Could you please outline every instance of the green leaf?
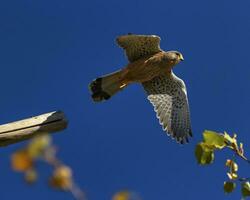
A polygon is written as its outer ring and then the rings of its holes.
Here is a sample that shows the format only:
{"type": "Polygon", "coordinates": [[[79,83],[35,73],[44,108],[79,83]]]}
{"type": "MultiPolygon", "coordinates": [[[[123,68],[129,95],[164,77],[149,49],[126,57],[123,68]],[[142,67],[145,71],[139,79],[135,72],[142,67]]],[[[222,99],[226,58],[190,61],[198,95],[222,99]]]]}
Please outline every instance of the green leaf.
{"type": "Polygon", "coordinates": [[[206,143],[206,144],[214,147],[220,149],[224,148],[226,145],[224,141],[224,137],[221,135],[213,131],[204,130],[206,131],[203,132],[204,143],[206,143]]]}
{"type": "Polygon", "coordinates": [[[197,146],[196,144],[195,155],[198,163],[202,165],[209,164],[211,164],[213,162],[214,158],[214,154],[213,149],[209,148],[209,146],[208,146],[204,143],[199,143],[197,146]]]}
{"type": "MultiPolygon", "coordinates": [[[[232,137],[228,134],[225,132],[224,131],[224,135],[223,135],[225,143],[228,143],[226,144],[232,147],[230,148],[237,149],[238,149],[237,140],[236,139],[237,135],[235,133],[233,137],[232,137]]],[[[242,144],[241,147],[243,147],[242,144]]]]}
{"type": "Polygon", "coordinates": [[[32,184],[36,182],[38,178],[38,174],[36,170],[33,168],[31,169],[30,169],[26,171],[25,170],[24,178],[27,183],[32,184]]]}
{"type": "Polygon", "coordinates": [[[233,162],[232,167],[232,172],[235,173],[238,171],[238,167],[237,163],[233,162]]]}
{"type": "Polygon", "coordinates": [[[245,197],[250,196],[250,184],[247,180],[247,182],[242,183],[241,188],[242,196],[245,197]]]}
{"type": "Polygon", "coordinates": [[[230,193],[235,189],[236,185],[234,182],[224,182],[224,192],[226,193],[230,193]]]}
{"type": "Polygon", "coordinates": [[[39,157],[44,150],[45,149],[50,146],[51,142],[51,137],[47,134],[49,133],[44,133],[40,135],[33,138],[28,145],[28,147],[27,149],[30,157],[35,158],[39,157]]]}
{"type": "Polygon", "coordinates": [[[230,172],[228,173],[227,174],[228,178],[231,180],[235,180],[239,177],[238,176],[236,173],[230,172]]]}

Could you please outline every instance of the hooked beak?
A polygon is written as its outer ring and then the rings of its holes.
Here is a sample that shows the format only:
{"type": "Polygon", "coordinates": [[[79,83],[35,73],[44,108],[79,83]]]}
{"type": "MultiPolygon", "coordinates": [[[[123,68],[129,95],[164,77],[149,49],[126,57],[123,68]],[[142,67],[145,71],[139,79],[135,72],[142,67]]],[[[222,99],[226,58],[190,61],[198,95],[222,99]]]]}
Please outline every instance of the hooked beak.
{"type": "Polygon", "coordinates": [[[183,55],[181,54],[180,53],[179,59],[182,61],[184,61],[183,55]]]}

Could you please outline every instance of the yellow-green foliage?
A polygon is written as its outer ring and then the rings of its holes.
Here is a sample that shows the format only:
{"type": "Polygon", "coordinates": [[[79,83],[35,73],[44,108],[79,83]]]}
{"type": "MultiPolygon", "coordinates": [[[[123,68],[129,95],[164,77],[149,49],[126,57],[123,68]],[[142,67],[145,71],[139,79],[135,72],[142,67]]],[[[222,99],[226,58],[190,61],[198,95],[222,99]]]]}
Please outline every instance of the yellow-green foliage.
{"type": "Polygon", "coordinates": [[[225,164],[228,170],[227,175],[227,176],[229,180],[224,182],[224,187],[223,185],[224,191],[225,193],[229,193],[233,192],[236,187],[236,183],[237,181],[241,182],[241,189],[242,197],[245,198],[249,196],[250,196],[250,187],[249,178],[239,178],[237,173],[239,168],[238,165],[235,160],[236,160],[236,156],[250,163],[250,162],[244,155],[243,145],[242,143],[238,144],[236,139],[237,135],[235,133],[233,137],[232,137],[228,134],[225,131],[223,134],[212,131],[207,130],[203,132],[203,141],[196,145],[195,152],[195,154],[198,164],[203,165],[205,165],[212,164],[214,160],[215,154],[213,153],[217,150],[221,150],[225,148],[231,149],[233,152],[232,158],[231,159],[227,159],[225,164]]]}

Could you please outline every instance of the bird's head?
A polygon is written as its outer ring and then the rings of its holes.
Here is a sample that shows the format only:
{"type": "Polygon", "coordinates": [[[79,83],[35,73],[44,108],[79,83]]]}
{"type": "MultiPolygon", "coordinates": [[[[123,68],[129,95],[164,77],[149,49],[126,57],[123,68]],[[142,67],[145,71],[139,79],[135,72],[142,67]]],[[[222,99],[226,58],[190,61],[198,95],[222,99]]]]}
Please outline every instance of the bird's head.
{"type": "Polygon", "coordinates": [[[168,51],[166,52],[165,53],[165,57],[168,62],[171,62],[171,64],[175,65],[184,60],[183,56],[180,52],[176,51],[168,51]]]}

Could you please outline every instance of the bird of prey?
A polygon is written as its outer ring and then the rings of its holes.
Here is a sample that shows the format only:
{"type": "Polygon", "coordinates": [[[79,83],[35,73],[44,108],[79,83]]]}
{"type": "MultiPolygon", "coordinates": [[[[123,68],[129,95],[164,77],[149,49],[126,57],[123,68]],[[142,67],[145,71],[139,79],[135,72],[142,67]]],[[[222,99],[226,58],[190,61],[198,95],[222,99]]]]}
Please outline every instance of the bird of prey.
{"type": "Polygon", "coordinates": [[[124,49],[129,62],[124,68],[110,74],[105,75],[96,79],[90,83],[89,88],[92,93],[92,97],[93,101],[98,102],[109,99],[115,94],[129,85],[133,83],[141,83],[147,94],[149,100],[152,104],[164,131],[179,143],[183,144],[188,142],[188,138],[192,136],[189,107],[188,102],[186,87],[183,81],[174,74],[172,70],[175,65],[184,60],[183,55],[177,51],[163,51],[160,47],[160,37],[155,35],[141,35],[129,34],[127,35],[119,36],[116,40],[119,46],[124,49]]]}

